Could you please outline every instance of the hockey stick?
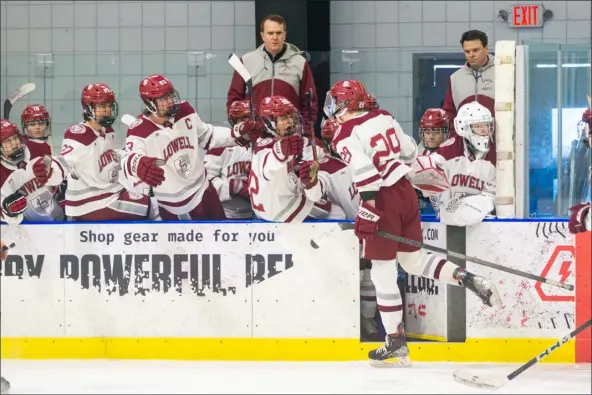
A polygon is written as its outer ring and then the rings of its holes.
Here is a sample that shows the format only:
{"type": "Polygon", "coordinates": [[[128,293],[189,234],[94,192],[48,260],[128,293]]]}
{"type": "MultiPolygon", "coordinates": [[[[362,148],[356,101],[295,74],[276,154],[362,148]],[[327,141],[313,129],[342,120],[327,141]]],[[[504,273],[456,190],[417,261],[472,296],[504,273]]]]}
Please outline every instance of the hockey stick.
{"type": "Polygon", "coordinates": [[[547,349],[536,356],[506,376],[502,377],[483,377],[477,376],[465,371],[456,370],[453,374],[454,380],[460,383],[471,387],[488,389],[493,390],[497,390],[511,381],[544,358],[552,352],[559,348],[573,338],[578,334],[586,329],[592,324],[592,320],[588,320],[588,321],[555,343],[547,349]]]}
{"type": "Polygon", "coordinates": [[[8,246],[6,246],[6,245],[2,247],[2,252],[7,251],[10,249],[11,249],[15,247],[15,243],[14,242],[12,243],[8,246]]]}
{"type": "Polygon", "coordinates": [[[10,112],[14,104],[20,100],[27,95],[34,91],[36,88],[35,84],[31,82],[24,84],[19,88],[15,91],[5,100],[3,109],[4,119],[9,119],[10,112]]]}
{"type": "MultiPolygon", "coordinates": [[[[129,114],[123,114],[121,118],[122,123],[129,127],[137,120],[136,118],[129,114]]],[[[161,159],[156,159],[155,164],[160,167],[161,167],[165,165],[165,161],[161,159]]],[[[149,192],[148,196],[150,197],[154,197],[153,187],[151,185],[149,188],[149,192]]]]}
{"type": "Polygon", "coordinates": [[[306,92],[305,96],[307,111],[308,120],[310,125],[310,131],[311,147],[313,151],[313,160],[318,163],[317,153],[316,148],[316,138],[314,129],[314,125],[312,117],[312,97],[313,93],[312,88],[307,92],[306,92]]]}
{"type": "MultiPolygon", "coordinates": [[[[246,68],[236,54],[232,53],[228,57],[228,62],[233,69],[239,74],[244,81],[246,85],[249,98],[250,116],[250,120],[255,121],[255,112],[253,92],[253,88],[252,77],[246,68]]],[[[255,142],[251,140],[251,148],[254,152],[255,142]]]]}
{"type": "MultiPolygon", "coordinates": [[[[445,255],[449,255],[456,258],[472,262],[477,264],[495,269],[540,282],[572,291],[574,290],[574,286],[570,284],[566,284],[543,277],[504,266],[483,260],[479,258],[469,256],[452,251],[430,245],[381,231],[377,231],[377,235],[391,240],[425,249],[445,255]]],[[[338,224],[342,230],[350,230],[354,229],[354,223],[342,222],[338,224]]]]}

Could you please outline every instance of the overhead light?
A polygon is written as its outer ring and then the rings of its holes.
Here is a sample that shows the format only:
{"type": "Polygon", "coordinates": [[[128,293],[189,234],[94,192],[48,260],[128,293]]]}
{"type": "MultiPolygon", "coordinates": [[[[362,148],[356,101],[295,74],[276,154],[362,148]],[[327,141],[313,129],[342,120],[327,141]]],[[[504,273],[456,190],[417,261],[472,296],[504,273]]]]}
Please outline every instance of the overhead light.
{"type": "MultiPolygon", "coordinates": [[[[568,63],[566,64],[562,64],[562,67],[567,68],[590,68],[592,64],[588,63],[568,63]]],[[[558,66],[555,64],[536,64],[537,69],[538,68],[555,68],[558,66]]]]}
{"type": "Polygon", "coordinates": [[[463,65],[434,65],[433,68],[434,70],[441,69],[458,69],[464,67],[464,63],[463,65]]]}

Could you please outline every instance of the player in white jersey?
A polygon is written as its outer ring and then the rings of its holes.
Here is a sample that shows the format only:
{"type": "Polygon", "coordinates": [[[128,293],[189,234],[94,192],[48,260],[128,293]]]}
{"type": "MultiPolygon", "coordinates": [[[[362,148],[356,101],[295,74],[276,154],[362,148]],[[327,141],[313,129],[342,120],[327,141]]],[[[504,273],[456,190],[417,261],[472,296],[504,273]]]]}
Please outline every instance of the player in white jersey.
{"type": "MultiPolygon", "coordinates": [[[[325,179],[327,188],[326,198],[332,205],[329,219],[336,219],[355,220],[360,201],[356,186],[352,179],[350,170],[346,164],[338,158],[336,153],[332,151],[332,156],[328,156],[320,162],[319,177],[325,179]],[[335,215],[336,207],[342,211],[342,216],[335,215]]],[[[376,298],[376,291],[371,279],[371,262],[366,259],[360,258],[360,284],[361,340],[379,341],[379,333],[376,318],[377,305],[376,298]]],[[[334,119],[324,119],[321,125],[321,135],[329,151],[331,151],[331,142],[339,127],[339,123],[334,119]]],[[[375,102],[371,97],[370,101],[366,101],[367,108],[375,108],[375,102]]]]}
{"type": "Polygon", "coordinates": [[[49,151],[46,146],[28,141],[16,125],[7,120],[0,120],[1,129],[0,136],[1,149],[0,154],[0,177],[1,183],[0,196],[2,220],[9,224],[19,224],[24,220],[42,220],[49,221],[53,220],[52,214],[57,215],[56,211],[61,212],[53,194],[54,186],[58,185],[63,181],[65,174],[63,167],[49,155],[49,151]]]}
{"type": "MultiPolygon", "coordinates": [[[[223,206],[227,219],[251,219],[254,215],[251,206],[248,188],[248,180],[251,166],[252,154],[250,147],[238,145],[230,147],[209,149],[205,157],[205,163],[208,179],[215,188],[223,206]]],[[[229,124],[231,128],[247,120],[250,115],[250,105],[248,100],[232,102],[228,115],[229,124]]]]}
{"type": "Polygon", "coordinates": [[[232,146],[237,144],[236,139],[246,140],[263,128],[262,121],[245,121],[231,128],[213,126],[202,121],[191,105],[185,101],[181,101],[171,81],[160,75],[153,75],[145,78],[140,82],[139,93],[145,105],[145,110],[128,130],[126,142],[126,151],[122,161],[123,175],[133,183],[143,183],[152,188],[159,205],[160,216],[165,220],[221,220],[226,218],[223,207],[214,187],[207,179],[204,162],[206,151],[211,148],[232,146]]]}
{"type": "Polygon", "coordinates": [[[309,138],[302,137],[303,127],[299,111],[283,96],[271,96],[263,99],[259,107],[259,117],[264,120],[267,134],[258,139],[254,150],[249,181],[249,189],[252,207],[257,217],[269,221],[298,223],[304,221],[310,214],[317,202],[318,206],[314,209],[322,212],[314,217],[326,216],[329,212],[323,199],[324,187],[318,177],[319,164],[312,160],[312,149],[309,138]]]}
{"type": "Polygon", "coordinates": [[[84,121],[68,128],[65,133],[59,158],[69,171],[65,196],[66,215],[77,221],[143,220],[148,218],[149,208],[149,198],[145,196],[131,196],[118,181],[120,176],[120,150],[115,149],[115,134],[112,125],[117,118],[118,108],[114,93],[109,86],[103,83],[94,83],[84,87],[81,94],[81,99],[84,121]]]}
{"type": "Polygon", "coordinates": [[[371,278],[376,288],[378,308],[387,334],[385,346],[368,352],[372,365],[385,365],[396,359],[396,366],[410,366],[409,353],[402,324],[403,304],[397,281],[397,260],[408,274],[437,279],[447,284],[465,286],[472,291],[488,306],[500,303],[499,295],[491,283],[483,278],[474,275],[441,257],[411,245],[396,242],[376,235],[377,230],[404,237],[419,242],[423,242],[420,218],[416,193],[406,176],[412,172],[411,168],[403,163],[412,161],[416,154],[417,147],[413,139],[405,134],[398,123],[388,112],[378,109],[368,111],[363,108],[367,90],[361,82],[354,80],[347,80],[336,83],[327,94],[323,112],[330,118],[334,117],[341,125],[332,142],[335,150],[351,169],[361,200],[355,223],[355,233],[363,242],[363,257],[372,260],[371,278]]]}
{"type": "MultiPolygon", "coordinates": [[[[569,209],[571,213],[569,221],[569,229],[571,233],[577,233],[581,232],[592,231],[592,211],[590,202],[583,202],[574,206],[569,209]]],[[[582,116],[581,126],[582,130],[581,132],[584,143],[589,149],[592,149],[592,138],[591,115],[591,111],[589,107],[584,112],[582,116]]],[[[591,166],[589,177],[592,177],[592,168],[591,166]]]]}
{"type": "Polygon", "coordinates": [[[419,156],[412,166],[416,174],[412,181],[426,196],[438,194],[440,219],[444,224],[456,226],[471,226],[479,223],[494,211],[496,172],[490,147],[494,125],[494,120],[489,110],[477,102],[472,102],[464,105],[460,108],[455,119],[455,129],[459,135],[442,143],[438,149],[429,156],[419,156]],[[422,176],[433,171],[432,175],[437,174],[438,169],[442,169],[445,177],[440,184],[445,185],[441,193],[424,182],[422,176]],[[421,177],[422,181],[417,181],[421,177]]]}

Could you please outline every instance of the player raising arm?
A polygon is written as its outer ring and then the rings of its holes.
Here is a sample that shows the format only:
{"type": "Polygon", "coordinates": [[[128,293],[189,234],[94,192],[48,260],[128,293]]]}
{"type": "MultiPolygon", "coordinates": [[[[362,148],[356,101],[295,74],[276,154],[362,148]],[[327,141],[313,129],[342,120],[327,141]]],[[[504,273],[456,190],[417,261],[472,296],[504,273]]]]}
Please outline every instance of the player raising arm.
{"type": "Polygon", "coordinates": [[[0,194],[1,216],[2,221],[11,224],[19,224],[24,220],[43,220],[50,221],[61,218],[61,210],[54,198],[53,191],[53,186],[59,185],[64,179],[65,171],[59,163],[51,157],[41,144],[26,142],[24,135],[15,124],[3,118],[0,122],[0,177],[1,185],[0,194]]]}
{"type": "Polygon", "coordinates": [[[152,75],[143,79],[139,86],[139,94],[145,106],[145,111],[127,131],[126,150],[122,163],[123,175],[133,183],[145,183],[146,189],[152,187],[159,206],[160,217],[164,220],[219,220],[227,218],[215,188],[207,179],[204,163],[205,154],[208,149],[236,145],[238,139],[244,143],[251,133],[257,134],[263,127],[261,122],[253,121],[245,121],[230,128],[213,126],[202,121],[191,105],[185,101],[181,101],[171,81],[160,75],[152,75]]]}
{"type": "MultiPolygon", "coordinates": [[[[301,222],[306,219],[317,202],[321,203],[324,192],[323,186],[318,177],[318,163],[312,160],[312,148],[310,144],[310,139],[302,136],[303,129],[301,117],[295,106],[282,96],[271,96],[263,99],[259,107],[259,116],[265,122],[266,134],[257,141],[254,151],[249,182],[249,189],[252,207],[258,217],[269,221],[280,222],[301,222]]],[[[322,207],[317,207],[327,214],[328,212],[322,207]]]]}
{"type": "Polygon", "coordinates": [[[372,364],[381,365],[395,359],[398,366],[410,365],[409,354],[402,322],[403,305],[397,282],[397,260],[408,274],[436,279],[448,284],[465,286],[476,294],[486,305],[491,306],[499,302],[499,297],[491,282],[472,274],[445,259],[413,246],[399,243],[376,235],[379,230],[420,242],[423,241],[417,197],[411,184],[405,176],[413,170],[402,161],[410,162],[415,156],[417,147],[388,112],[378,109],[367,111],[363,109],[366,91],[361,81],[347,80],[336,83],[327,94],[324,110],[328,117],[334,117],[341,125],[332,142],[336,151],[351,169],[361,200],[355,223],[355,233],[363,242],[363,256],[372,261],[371,277],[376,288],[378,307],[387,333],[385,345],[368,353],[372,364]]]}
{"type": "MultiPolygon", "coordinates": [[[[248,179],[251,165],[252,153],[250,148],[246,145],[238,145],[230,147],[209,149],[205,157],[205,163],[208,179],[215,189],[223,205],[226,217],[232,219],[248,219],[253,217],[248,188],[248,179]]],[[[229,124],[231,128],[247,120],[250,115],[250,105],[248,100],[232,102],[228,115],[229,124]]]]}

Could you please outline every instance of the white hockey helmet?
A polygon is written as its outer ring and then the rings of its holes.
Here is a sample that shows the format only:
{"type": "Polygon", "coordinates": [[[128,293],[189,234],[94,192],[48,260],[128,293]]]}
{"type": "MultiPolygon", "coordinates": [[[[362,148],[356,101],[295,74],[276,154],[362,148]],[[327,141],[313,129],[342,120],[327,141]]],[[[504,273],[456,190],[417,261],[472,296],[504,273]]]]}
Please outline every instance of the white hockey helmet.
{"type": "Polygon", "coordinates": [[[459,136],[467,139],[472,146],[478,151],[483,152],[488,152],[492,139],[494,128],[494,120],[489,110],[475,100],[474,102],[465,104],[460,108],[454,121],[456,131],[459,136]]]}

